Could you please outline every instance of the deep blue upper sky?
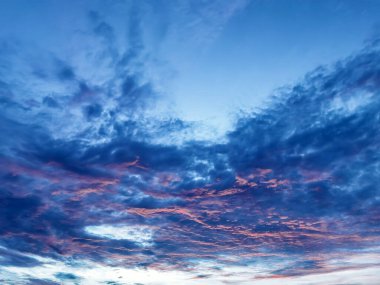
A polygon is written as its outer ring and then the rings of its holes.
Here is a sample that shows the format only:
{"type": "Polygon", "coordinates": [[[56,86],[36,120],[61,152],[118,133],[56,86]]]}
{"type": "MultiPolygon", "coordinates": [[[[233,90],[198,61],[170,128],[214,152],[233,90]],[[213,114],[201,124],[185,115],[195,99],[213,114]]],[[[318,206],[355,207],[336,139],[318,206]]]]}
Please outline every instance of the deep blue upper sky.
{"type": "Polygon", "coordinates": [[[0,284],[113,284],[279,284],[350,284],[377,285],[380,281],[380,128],[380,48],[379,43],[380,1],[245,1],[186,1],[84,1],[2,0],[0,4],[0,284]]]}

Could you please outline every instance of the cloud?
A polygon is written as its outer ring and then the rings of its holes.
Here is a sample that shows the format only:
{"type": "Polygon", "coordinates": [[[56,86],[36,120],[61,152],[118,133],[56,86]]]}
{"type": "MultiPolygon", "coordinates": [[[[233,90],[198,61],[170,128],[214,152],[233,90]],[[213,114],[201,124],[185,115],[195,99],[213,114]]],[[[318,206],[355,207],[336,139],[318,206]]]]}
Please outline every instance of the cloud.
{"type": "Polygon", "coordinates": [[[96,226],[87,226],[85,229],[88,233],[94,235],[107,238],[121,240],[130,240],[142,246],[150,246],[152,239],[152,230],[148,227],[136,226],[114,225],[98,225],[96,226]]]}
{"type": "MultiPolygon", "coordinates": [[[[183,280],[183,284],[197,284],[200,280],[212,283],[256,281],[260,284],[275,284],[293,278],[307,283],[318,274],[330,282],[340,282],[340,271],[352,276],[368,274],[366,284],[375,284],[378,252],[374,247],[379,244],[379,162],[380,76],[380,54],[377,46],[368,46],[358,53],[327,68],[317,68],[296,85],[279,90],[269,106],[259,112],[241,117],[225,141],[217,143],[204,141],[187,140],[174,144],[168,143],[167,137],[180,138],[184,132],[192,132],[192,125],[173,116],[162,118],[151,114],[159,94],[140,72],[143,54],[142,24],[138,15],[133,20],[129,32],[135,41],[127,50],[120,50],[113,26],[98,13],[92,11],[89,15],[91,30],[85,34],[93,40],[103,42],[84,65],[49,53],[45,54],[38,48],[7,41],[2,44],[0,60],[1,148],[0,241],[0,269],[10,276],[20,276],[29,282],[87,282],[123,282],[114,277],[120,274],[123,281],[133,276],[129,282],[154,282],[158,279],[183,280]],[[371,263],[363,263],[364,250],[371,248],[371,263]],[[96,72],[96,66],[108,67],[101,72],[96,72]],[[95,70],[89,74],[89,66],[95,70]]],[[[226,15],[216,15],[212,33],[237,10],[234,5],[226,15]]]]}
{"type": "Polygon", "coordinates": [[[225,1],[204,1],[199,3],[195,3],[191,1],[178,1],[177,5],[173,5],[171,11],[174,15],[176,22],[176,26],[172,27],[169,31],[181,40],[186,42],[188,44],[193,44],[199,48],[205,48],[214,42],[223,30],[227,22],[244,8],[248,6],[251,2],[244,0],[233,1],[235,2],[225,1]]]}

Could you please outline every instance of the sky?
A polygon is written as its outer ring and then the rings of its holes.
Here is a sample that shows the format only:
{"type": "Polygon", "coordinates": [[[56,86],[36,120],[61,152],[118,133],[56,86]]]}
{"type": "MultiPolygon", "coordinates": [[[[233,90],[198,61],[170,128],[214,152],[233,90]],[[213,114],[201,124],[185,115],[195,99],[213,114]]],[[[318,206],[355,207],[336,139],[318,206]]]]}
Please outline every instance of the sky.
{"type": "Polygon", "coordinates": [[[376,285],[380,283],[380,129],[380,1],[299,0],[277,1],[172,0],[168,1],[106,0],[83,1],[3,0],[0,6],[0,283],[7,285],[105,284],[112,285],[225,285],[229,284],[376,285]]]}

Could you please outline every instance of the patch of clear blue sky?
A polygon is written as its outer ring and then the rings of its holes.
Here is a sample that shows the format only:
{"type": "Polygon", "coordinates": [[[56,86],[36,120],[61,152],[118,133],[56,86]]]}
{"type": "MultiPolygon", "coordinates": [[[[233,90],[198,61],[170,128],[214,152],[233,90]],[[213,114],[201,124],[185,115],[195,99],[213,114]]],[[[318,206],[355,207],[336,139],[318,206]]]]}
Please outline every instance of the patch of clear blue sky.
{"type": "Polygon", "coordinates": [[[362,46],[364,41],[371,37],[380,18],[380,1],[302,1],[253,1],[244,9],[236,13],[226,24],[219,36],[205,50],[193,49],[181,53],[168,53],[180,74],[174,83],[175,87],[173,95],[187,119],[211,119],[216,124],[227,125],[230,119],[227,115],[239,108],[260,107],[273,89],[292,83],[317,66],[331,63],[338,59],[348,55],[362,46]]]}
{"type": "Polygon", "coordinates": [[[126,35],[129,26],[134,24],[128,20],[137,10],[141,25],[140,29],[147,61],[142,66],[146,78],[154,83],[157,87],[174,105],[173,109],[184,119],[194,121],[202,121],[223,131],[228,128],[231,121],[231,115],[240,108],[256,108],[262,106],[273,89],[292,83],[302,77],[305,73],[322,64],[328,64],[357,50],[375,33],[380,21],[380,1],[356,0],[325,0],[205,1],[104,1],[49,1],[39,0],[25,1],[2,1],[0,12],[0,36],[17,38],[44,46],[48,50],[55,51],[65,58],[78,58],[74,54],[81,48],[86,48],[98,42],[79,43],[75,40],[92,41],[89,37],[81,36],[79,31],[88,29],[88,12],[92,10],[97,11],[115,30],[119,47],[129,44],[126,35]]]}

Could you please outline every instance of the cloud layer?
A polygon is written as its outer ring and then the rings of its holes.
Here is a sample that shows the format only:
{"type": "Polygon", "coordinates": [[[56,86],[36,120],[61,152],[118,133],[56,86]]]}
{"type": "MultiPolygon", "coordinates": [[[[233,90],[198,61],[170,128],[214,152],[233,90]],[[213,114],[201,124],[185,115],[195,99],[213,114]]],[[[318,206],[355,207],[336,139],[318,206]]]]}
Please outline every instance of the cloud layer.
{"type": "MultiPolygon", "coordinates": [[[[144,49],[136,18],[129,33],[134,43],[124,51],[118,50],[113,28],[93,11],[88,17],[92,31],[85,35],[100,43],[93,53],[85,56],[87,66],[78,65],[53,53],[46,53],[38,47],[28,47],[17,41],[5,40],[0,43],[0,104],[1,108],[0,171],[1,178],[0,203],[0,280],[6,284],[63,284],[175,284],[165,280],[183,280],[183,284],[222,284],[226,282],[268,284],[290,280],[296,284],[312,284],[316,274],[327,281],[323,284],[339,284],[350,279],[359,284],[374,284],[379,280],[380,202],[380,158],[378,152],[380,141],[380,51],[376,43],[367,45],[362,51],[329,67],[317,68],[296,85],[278,90],[268,106],[255,113],[241,115],[234,128],[221,143],[191,140],[192,124],[179,119],[174,115],[157,111],[160,94],[140,71],[144,49]],[[104,275],[95,275],[96,270],[104,271],[104,275]]],[[[226,15],[222,15],[217,22],[221,24],[226,15]]]]}

